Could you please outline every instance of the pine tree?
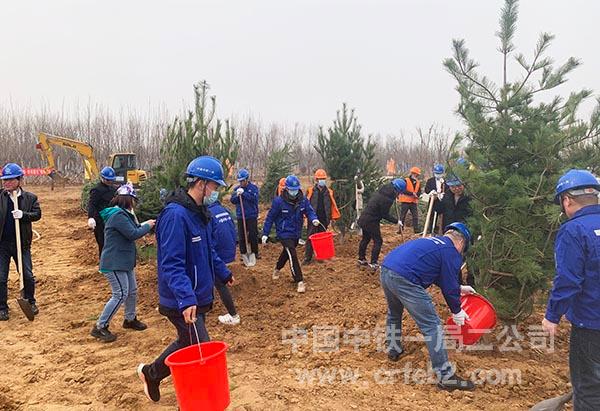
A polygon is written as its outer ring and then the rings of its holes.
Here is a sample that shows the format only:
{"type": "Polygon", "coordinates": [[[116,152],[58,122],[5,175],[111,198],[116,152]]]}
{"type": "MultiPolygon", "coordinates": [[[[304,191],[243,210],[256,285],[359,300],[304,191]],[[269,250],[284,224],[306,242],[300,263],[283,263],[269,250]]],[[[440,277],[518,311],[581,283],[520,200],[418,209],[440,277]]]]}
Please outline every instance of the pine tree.
{"type": "Polygon", "coordinates": [[[464,152],[471,167],[453,167],[453,171],[463,178],[474,201],[474,217],[468,221],[473,233],[482,236],[470,253],[469,264],[475,275],[477,284],[492,301],[503,318],[516,321],[523,319],[531,313],[536,292],[548,286],[553,274],[553,239],[559,224],[559,209],[550,202],[557,179],[564,171],[574,165],[581,167],[587,166],[584,155],[592,155],[598,158],[598,137],[600,133],[600,111],[597,107],[588,122],[577,119],[577,111],[583,101],[592,95],[590,90],[573,91],[566,99],[559,96],[549,99],[544,95],[565,82],[567,74],[580,65],[579,59],[571,58],[556,68],[553,60],[545,55],[554,36],[546,33],[541,34],[530,61],[522,54],[517,54],[512,61],[518,12],[518,0],[506,0],[501,12],[500,29],[497,33],[500,43],[499,51],[502,55],[503,75],[500,86],[478,72],[478,63],[471,58],[463,40],[453,40],[453,57],[444,61],[445,69],[457,80],[457,89],[461,98],[458,110],[468,129],[454,141],[453,148],[464,152]],[[509,70],[513,65],[523,70],[523,74],[509,82],[509,70]],[[538,96],[544,96],[543,102],[538,96]]]}
{"type": "Polygon", "coordinates": [[[270,153],[266,167],[267,167],[265,181],[260,190],[260,202],[266,204],[270,204],[274,197],[280,180],[281,178],[286,177],[292,173],[292,170],[296,163],[292,159],[290,146],[287,144],[281,148],[270,153]]]}
{"type": "Polygon", "coordinates": [[[327,132],[320,128],[315,148],[321,158],[329,177],[332,181],[332,185],[337,203],[342,215],[340,219],[335,222],[343,237],[349,229],[356,216],[355,203],[355,192],[354,177],[360,174],[365,186],[365,197],[369,195],[375,188],[382,173],[376,158],[376,143],[372,141],[370,137],[366,138],[361,135],[361,128],[353,110],[348,110],[347,106],[343,103],[342,110],[338,111],[332,127],[328,128],[327,132]]]}
{"type": "Polygon", "coordinates": [[[238,153],[238,145],[235,135],[235,131],[228,121],[223,122],[215,117],[216,97],[208,95],[209,85],[204,81],[194,85],[195,104],[193,110],[189,110],[185,118],[175,118],[173,124],[168,127],[167,134],[161,145],[161,165],[152,170],[150,178],[142,184],[140,192],[141,201],[139,209],[140,218],[153,218],[159,213],[163,205],[161,199],[161,190],[168,192],[184,185],[184,173],[189,162],[196,157],[203,155],[210,155],[220,160],[224,167],[226,173],[236,161],[238,153]]]}

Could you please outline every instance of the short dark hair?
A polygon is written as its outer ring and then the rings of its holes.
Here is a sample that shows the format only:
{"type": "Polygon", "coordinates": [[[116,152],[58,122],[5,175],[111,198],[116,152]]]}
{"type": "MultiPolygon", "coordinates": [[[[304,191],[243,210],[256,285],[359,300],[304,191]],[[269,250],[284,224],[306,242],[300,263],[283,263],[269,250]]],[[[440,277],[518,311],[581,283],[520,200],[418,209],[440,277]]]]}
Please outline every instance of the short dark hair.
{"type": "Polygon", "coordinates": [[[597,195],[595,194],[587,194],[578,196],[574,196],[567,193],[566,196],[570,198],[577,204],[582,206],[595,205],[599,203],[599,199],[597,195]]]}
{"type": "Polygon", "coordinates": [[[113,206],[117,206],[124,209],[128,210],[133,208],[135,204],[135,198],[129,195],[117,195],[111,200],[110,205],[113,206]]]}

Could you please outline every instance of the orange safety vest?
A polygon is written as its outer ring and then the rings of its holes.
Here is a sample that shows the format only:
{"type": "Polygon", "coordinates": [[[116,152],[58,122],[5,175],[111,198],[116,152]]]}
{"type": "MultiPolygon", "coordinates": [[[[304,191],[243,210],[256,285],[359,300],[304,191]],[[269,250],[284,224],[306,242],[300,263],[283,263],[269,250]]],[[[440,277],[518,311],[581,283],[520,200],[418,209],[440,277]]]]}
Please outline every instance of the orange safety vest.
{"type": "MultiPolygon", "coordinates": [[[[337,206],[336,202],[334,198],[334,193],[332,189],[328,188],[327,189],[329,194],[331,205],[331,214],[330,218],[333,220],[338,220],[341,216],[341,214],[337,206]]],[[[314,190],[314,186],[312,186],[308,188],[306,197],[310,201],[312,197],[314,190]]]]}
{"type": "Polygon", "coordinates": [[[418,201],[418,197],[416,197],[416,194],[419,191],[420,187],[420,182],[418,179],[413,188],[413,185],[412,180],[408,176],[405,180],[407,185],[406,188],[406,192],[410,193],[414,193],[415,195],[411,195],[401,194],[398,197],[399,201],[403,203],[417,203],[418,201]]]}

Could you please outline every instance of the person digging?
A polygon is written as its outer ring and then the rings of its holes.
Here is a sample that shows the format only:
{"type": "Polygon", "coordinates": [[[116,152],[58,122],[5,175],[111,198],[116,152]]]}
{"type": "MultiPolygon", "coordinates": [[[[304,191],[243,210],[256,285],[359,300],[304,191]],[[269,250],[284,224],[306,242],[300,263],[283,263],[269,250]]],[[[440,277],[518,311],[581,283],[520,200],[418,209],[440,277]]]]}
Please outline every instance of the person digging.
{"type": "Polygon", "coordinates": [[[280,196],[274,199],[267,215],[263,229],[262,243],[266,244],[273,224],[275,224],[277,237],[283,248],[272,275],[273,280],[279,279],[280,271],[289,259],[292,272],[293,279],[297,286],[297,293],[304,293],[306,288],[296,250],[301,234],[304,218],[305,216],[314,226],[321,225],[310,203],[302,193],[299,179],[293,175],[289,175],[285,181],[285,189],[280,196]]]}
{"type": "Polygon", "coordinates": [[[42,212],[36,195],[24,190],[21,185],[24,174],[23,170],[18,164],[8,163],[3,168],[0,178],[2,182],[2,190],[0,194],[0,321],[9,321],[9,308],[7,303],[8,295],[8,278],[10,262],[12,258],[19,268],[23,284],[22,294],[19,299],[19,304],[30,321],[39,313],[35,297],[35,280],[31,255],[32,235],[32,223],[41,219],[42,212]],[[15,197],[17,202],[15,207],[15,197]],[[21,257],[19,262],[19,253],[21,257]]]}
{"type": "Polygon", "coordinates": [[[465,224],[453,223],[445,228],[443,236],[419,238],[400,245],[390,252],[383,261],[380,277],[381,283],[387,303],[386,336],[386,343],[389,360],[395,362],[405,353],[402,344],[402,318],[405,308],[414,320],[423,335],[429,352],[432,368],[436,375],[438,387],[445,390],[474,390],[474,385],[471,381],[463,379],[455,374],[454,368],[449,361],[443,338],[444,330],[431,297],[426,290],[430,285],[434,284],[441,288],[444,297],[452,313],[452,317],[456,325],[461,326],[470,319],[461,306],[460,295],[475,293],[473,287],[460,285],[459,274],[463,259],[471,241],[471,234],[465,224]]]}
{"type": "Polygon", "coordinates": [[[236,207],[236,213],[239,238],[239,245],[240,253],[246,266],[254,266],[259,257],[258,242],[258,227],[257,222],[259,210],[259,188],[250,181],[250,173],[245,169],[239,169],[237,176],[238,186],[234,187],[230,200],[236,207]],[[251,253],[248,253],[248,247],[247,242],[249,242],[251,253]]]}
{"type": "Polygon", "coordinates": [[[406,182],[402,179],[394,179],[393,181],[384,185],[374,194],[370,198],[364,211],[357,222],[362,231],[362,237],[359,244],[358,255],[358,263],[359,267],[369,267],[374,273],[379,267],[378,261],[383,241],[380,225],[382,218],[394,224],[398,224],[401,229],[401,221],[390,214],[390,210],[398,195],[405,192],[406,186],[406,182]],[[370,263],[366,260],[366,252],[368,245],[372,239],[373,245],[370,263]]]}

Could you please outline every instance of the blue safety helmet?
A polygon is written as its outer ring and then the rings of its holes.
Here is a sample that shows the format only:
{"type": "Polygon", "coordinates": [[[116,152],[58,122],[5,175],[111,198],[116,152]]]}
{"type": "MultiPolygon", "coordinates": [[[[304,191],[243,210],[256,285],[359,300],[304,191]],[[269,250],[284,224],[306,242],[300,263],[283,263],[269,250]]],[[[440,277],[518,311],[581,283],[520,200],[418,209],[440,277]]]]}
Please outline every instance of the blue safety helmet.
{"type": "Polygon", "coordinates": [[[446,183],[449,187],[463,185],[462,181],[455,175],[454,174],[450,174],[448,177],[448,180],[447,178],[446,183]]]}
{"type": "Polygon", "coordinates": [[[3,167],[2,171],[2,175],[0,177],[1,180],[5,180],[19,178],[23,176],[24,174],[23,170],[18,164],[14,163],[8,163],[3,167]]]}
{"type": "Polygon", "coordinates": [[[560,197],[563,193],[568,192],[575,196],[587,194],[597,194],[600,189],[600,183],[592,173],[586,170],[571,169],[558,180],[555,191],[554,203],[560,204],[560,197]]]}
{"type": "Polygon", "coordinates": [[[224,180],[224,172],[221,163],[215,158],[211,156],[201,156],[191,161],[188,165],[186,171],[187,178],[197,178],[201,180],[213,181],[221,186],[225,186],[226,184],[224,180]]]}
{"type": "Polygon", "coordinates": [[[436,174],[443,174],[445,171],[445,169],[443,165],[441,164],[435,164],[433,168],[433,173],[436,174]]]}
{"type": "Polygon", "coordinates": [[[249,171],[245,169],[240,169],[237,174],[237,181],[240,182],[249,179],[250,175],[249,171]]]}
{"type": "Polygon", "coordinates": [[[392,181],[392,184],[395,189],[398,193],[404,193],[406,190],[407,185],[405,180],[397,178],[392,181]]]}
{"type": "Polygon", "coordinates": [[[471,233],[466,225],[466,224],[460,222],[456,222],[450,224],[444,228],[444,232],[448,231],[449,230],[454,230],[459,232],[465,239],[465,246],[463,252],[467,252],[469,245],[473,242],[471,233]]]}
{"type": "Polygon", "coordinates": [[[105,166],[100,172],[100,177],[108,181],[113,181],[116,179],[116,175],[115,171],[112,167],[108,166],[105,166]]]}
{"type": "Polygon", "coordinates": [[[289,175],[285,180],[285,187],[290,190],[300,190],[301,186],[299,179],[294,175],[289,175]]]}

